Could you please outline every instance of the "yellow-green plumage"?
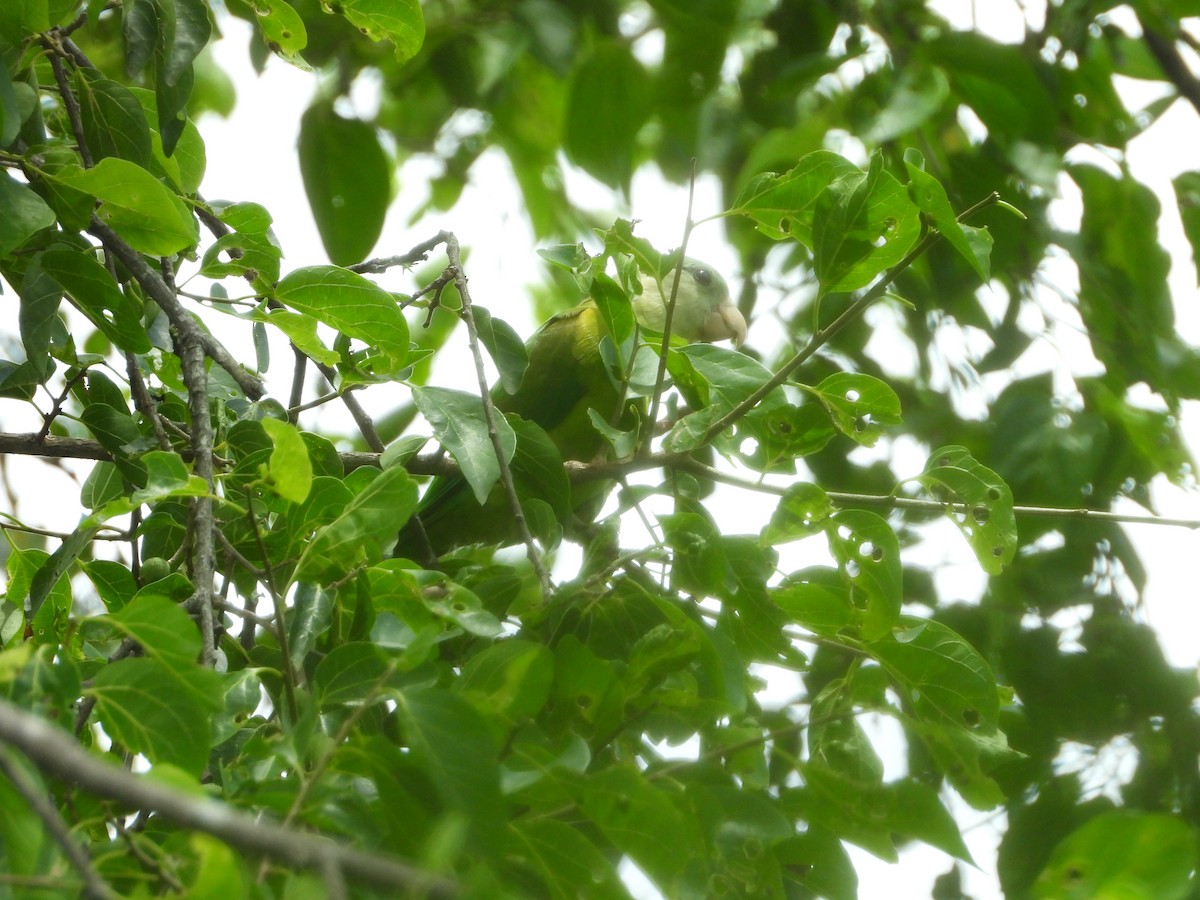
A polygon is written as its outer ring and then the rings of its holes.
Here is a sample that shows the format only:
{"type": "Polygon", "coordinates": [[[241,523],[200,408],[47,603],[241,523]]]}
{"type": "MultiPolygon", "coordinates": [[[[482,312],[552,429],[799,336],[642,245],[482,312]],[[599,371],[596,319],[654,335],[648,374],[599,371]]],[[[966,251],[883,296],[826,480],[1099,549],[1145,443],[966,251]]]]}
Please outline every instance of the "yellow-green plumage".
{"type": "MultiPolygon", "coordinates": [[[[528,366],[519,387],[511,393],[498,385],[491,393],[494,406],[503,413],[515,414],[540,426],[551,438],[563,459],[591,461],[607,446],[589,418],[590,408],[610,422],[618,417],[623,391],[610,375],[601,356],[601,342],[608,332],[595,301],[588,300],[551,318],[527,341],[528,366]]],[[[518,538],[506,497],[498,486],[481,508],[462,477],[437,477],[430,485],[417,512],[433,553],[440,555],[453,547],[474,543],[514,543],[518,538]]],[[[730,339],[739,345],[746,334],[745,321],[731,301],[726,284],[713,268],[691,258],[685,260],[672,321],[672,333],[690,342],[730,339]]],[[[654,279],[642,277],[642,294],[634,300],[634,314],[642,326],[658,331],[664,329],[665,301],[654,279]]],[[[396,555],[419,557],[425,555],[414,525],[402,532],[396,555]]],[[[572,509],[591,498],[577,494],[572,497],[572,509]]],[[[670,296],[672,272],[663,278],[663,290],[670,296]]],[[[602,488],[597,485],[586,492],[594,498],[602,488]]]]}

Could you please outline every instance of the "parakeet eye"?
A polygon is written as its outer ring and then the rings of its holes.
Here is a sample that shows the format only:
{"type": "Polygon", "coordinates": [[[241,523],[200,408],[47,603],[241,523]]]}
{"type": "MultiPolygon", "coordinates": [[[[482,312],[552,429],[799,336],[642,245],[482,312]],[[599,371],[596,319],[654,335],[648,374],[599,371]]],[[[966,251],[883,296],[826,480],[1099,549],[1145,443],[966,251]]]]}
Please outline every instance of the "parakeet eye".
{"type": "Polygon", "coordinates": [[[697,268],[691,271],[694,279],[699,285],[707,287],[713,283],[713,275],[711,271],[705,268],[697,268]]]}

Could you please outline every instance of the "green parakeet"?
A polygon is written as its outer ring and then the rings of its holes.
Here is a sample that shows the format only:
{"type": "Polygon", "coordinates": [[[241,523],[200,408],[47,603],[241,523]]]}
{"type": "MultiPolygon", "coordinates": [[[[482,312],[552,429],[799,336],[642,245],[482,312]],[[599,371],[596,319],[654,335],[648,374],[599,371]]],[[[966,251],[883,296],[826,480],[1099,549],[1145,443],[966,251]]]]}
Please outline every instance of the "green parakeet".
{"type": "MultiPolygon", "coordinates": [[[[602,358],[601,342],[608,332],[596,303],[590,298],[575,307],[552,317],[527,341],[528,366],[515,393],[496,385],[490,395],[499,412],[517,415],[540,426],[550,437],[564,460],[592,461],[606,444],[589,417],[589,408],[612,423],[624,402],[622,389],[602,358]]],[[[453,548],[473,543],[514,544],[519,538],[507,499],[498,485],[482,508],[462,477],[435,477],[416,511],[433,552],[439,555],[453,548]]],[[[715,269],[695,259],[685,258],[670,333],[689,342],[729,339],[740,346],[748,330],[744,318],[731,300],[726,283],[715,269]]],[[[667,301],[654,278],[642,275],[642,293],[633,299],[633,312],[640,325],[657,332],[663,331],[667,301]]],[[[420,559],[427,554],[414,523],[402,531],[395,555],[420,559]]],[[[571,508],[577,509],[607,489],[597,484],[572,495],[571,508]]],[[[663,289],[669,298],[674,270],[662,278],[663,289]]],[[[627,413],[618,423],[629,428],[634,417],[627,413]]]]}

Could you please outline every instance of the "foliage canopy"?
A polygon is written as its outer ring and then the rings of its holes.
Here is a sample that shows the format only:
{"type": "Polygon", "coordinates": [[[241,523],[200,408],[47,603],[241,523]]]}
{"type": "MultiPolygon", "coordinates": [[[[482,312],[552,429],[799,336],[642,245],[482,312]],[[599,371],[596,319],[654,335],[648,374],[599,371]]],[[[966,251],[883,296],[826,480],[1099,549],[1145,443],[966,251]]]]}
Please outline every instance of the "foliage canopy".
{"type": "MultiPolygon", "coordinates": [[[[0,297],[7,309],[0,409],[34,413],[41,430],[0,434],[3,453],[86,459],[74,531],[47,534],[29,485],[3,520],[7,583],[0,623],[0,895],[96,895],[625,897],[627,860],[668,896],[855,897],[851,843],[889,861],[914,840],[948,854],[939,895],[952,896],[970,854],[961,832],[963,809],[1004,811],[1007,826],[994,867],[1006,896],[1195,897],[1200,798],[1198,680],[1169,665],[1137,606],[1147,577],[1112,504],[1148,501],[1152,480],[1194,481],[1178,418],[1200,394],[1200,355],[1177,334],[1157,197],[1129,171],[1127,148],[1175,104],[1200,110],[1194,0],[1051,3],[1014,44],[950,24],[926,2],[418,0],[10,0],[0,7],[0,297]],[[375,261],[394,169],[411,158],[437,161],[423,214],[452,222],[474,167],[487,154],[506,158],[553,278],[540,314],[594,296],[612,336],[603,347],[645,416],[630,432],[593,413],[611,458],[567,466],[540,427],[431,380],[431,364],[459,320],[506,384],[524,377],[523,343],[497,311],[472,305],[459,243],[451,232],[375,261]],[[719,180],[726,212],[680,228],[723,228],[743,275],[738,307],[755,324],[744,350],[701,344],[652,350],[634,329],[629,296],[639,273],[668,274],[672,262],[625,221],[603,222],[570,200],[564,170],[581,170],[620,196],[648,165],[677,183],[699,172],[719,180]],[[287,266],[262,205],[205,201],[203,113],[228,111],[235,89],[206,50],[232,14],[254,24],[254,65],[287,63],[319,72],[320,89],[298,126],[303,184],[329,260],[287,266]],[[390,556],[428,474],[462,474],[481,499],[496,490],[528,524],[527,555],[474,545],[423,563],[390,556]],[[911,561],[947,518],[989,578],[977,601],[941,594],[933,569],[911,561]],[[581,560],[559,550],[571,498],[615,480],[620,487],[599,523],[566,523],[581,560]],[[1066,326],[1086,340],[1092,359],[1030,362],[1066,326]],[[731,521],[717,497],[772,496],[765,522],[731,521]],[[1107,747],[1132,747],[1133,773],[1095,788],[1107,747]],[[314,409],[344,402],[357,433],[317,433],[314,409]],[[1122,78],[1165,86],[1161,99],[1132,110],[1118,88],[1122,78]],[[370,120],[351,115],[343,98],[368,81],[381,98],[370,120]],[[430,261],[402,295],[381,287],[383,272],[430,261]],[[371,401],[390,385],[406,396],[400,410],[379,417],[371,401]],[[237,360],[222,339],[249,332],[259,358],[237,360]],[[289,390],[270,349],[291,346],[297,363],[289,390]],[[1082,216],[1065,224],[1052,205],[1060,193],[1079,198],[1082,216]],[[894,722],[901,746],[882,746],[870,717],[894,722]],[[784,701],[762,687],[786,675],[798,692],[784,701]]],[[[1200,171],[1175,179],[1177,213],[1200,259],[1200,171]]]]}

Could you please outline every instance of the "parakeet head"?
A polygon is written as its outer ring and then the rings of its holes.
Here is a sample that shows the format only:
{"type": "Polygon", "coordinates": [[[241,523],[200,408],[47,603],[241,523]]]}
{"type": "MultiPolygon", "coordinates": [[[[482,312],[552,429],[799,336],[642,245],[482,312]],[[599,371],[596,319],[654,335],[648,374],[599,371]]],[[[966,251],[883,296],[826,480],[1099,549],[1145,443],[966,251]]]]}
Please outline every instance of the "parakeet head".
{"type": "MultiPolygon", "coordinates": [[[[690,257],[684,259],[672,322],[672,333],[690,342],[729,339],[739,347],[746,337],[747,325],[743,316],[731,300],[727,284],[715,269],[699,260],[690,257]]],[[[673,270],[662,278],[663,293],[653,277],[642,275],[642,294],[634,300],[635,315],[642,326],[658,331],[663,330],[667,302],[674,277],[673,270]]]]}

